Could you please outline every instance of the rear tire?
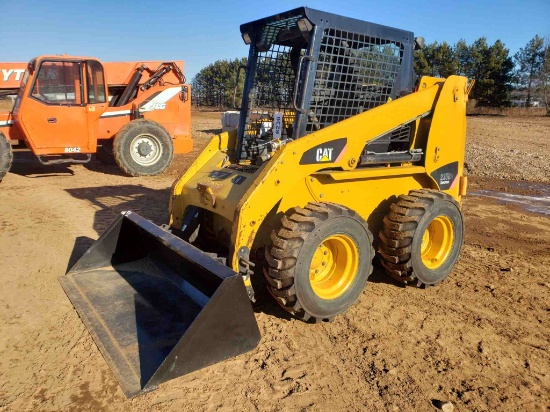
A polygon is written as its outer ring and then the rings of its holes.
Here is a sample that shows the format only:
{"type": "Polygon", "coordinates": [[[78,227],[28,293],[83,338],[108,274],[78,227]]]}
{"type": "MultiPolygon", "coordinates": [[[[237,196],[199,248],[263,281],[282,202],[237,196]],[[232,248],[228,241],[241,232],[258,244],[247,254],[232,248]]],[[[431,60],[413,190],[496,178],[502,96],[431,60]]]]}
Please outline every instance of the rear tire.
{"type": "Polygon", "coordinates": [[[0,183],[10,169],[12,162],[13,158],[13,154],[10,142],[8,140],[4,134],[0,131],[0,183]]]}
{"type": "Polygon", "coordinates": [[[392,204],[390,213],[384,218],[383,229],[380,233],[380,248],[381,262],[389,275],[402,283],[420,286],[429,286],[438,284],[446,278],[452,270],[458,259],[463,241],[464,226],[463,219],[459,204],[449,195],[437,190],[422,189],[410,191],[408,195],[401,195],[396,203],[392,204]]]}
{"type": "Polygon", "coordinates": [[[121,128],[114,139],[113,146],[113,151],[116,163],[126,173],[132,176],[148,176],[161,174],[168,168],[172,161],[174,151],[172,139],[163,127],[159,124],[150,120],[140,119],[132,121],[121,128]]]}
{"type": "Polygon", "coordinates": [[[286,311],[305,321],[332,320],[335,316],[344,312],[358,299],[363,290],[372,271],[372,261],[374,254],[372,243],[373,238],[364,220],[352,210],[339,205],[328,203],[308,203],[305,208],[294,208],[281,219],[281,227],[272,233],[272,243],[266,250],[266,266],[264,271],[270,293],[286,311]]]}

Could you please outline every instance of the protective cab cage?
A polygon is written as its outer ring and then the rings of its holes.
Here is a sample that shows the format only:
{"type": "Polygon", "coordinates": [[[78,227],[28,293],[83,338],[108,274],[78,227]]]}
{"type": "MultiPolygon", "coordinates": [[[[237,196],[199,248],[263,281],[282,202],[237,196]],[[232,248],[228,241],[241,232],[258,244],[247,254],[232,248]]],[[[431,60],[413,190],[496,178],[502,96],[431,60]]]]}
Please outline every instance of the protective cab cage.
{"type": "MultiPolygon", "coordinates": [[[[241,115],[238,127],[238,158],[250,158],[261,153],[259,139],[295,139],[385,103],[412,91],[415,77],[412,65],[415,39],[412,32],[402,30],[319,11],[304,6],[290,11],[241,25],[240,29],[244,42],[250,46],[241,107],[241,115]]],[[[382,153],[394,150],[407,150],[412,127],[408,124],[370,143],[365,152],[382,153]]]]}

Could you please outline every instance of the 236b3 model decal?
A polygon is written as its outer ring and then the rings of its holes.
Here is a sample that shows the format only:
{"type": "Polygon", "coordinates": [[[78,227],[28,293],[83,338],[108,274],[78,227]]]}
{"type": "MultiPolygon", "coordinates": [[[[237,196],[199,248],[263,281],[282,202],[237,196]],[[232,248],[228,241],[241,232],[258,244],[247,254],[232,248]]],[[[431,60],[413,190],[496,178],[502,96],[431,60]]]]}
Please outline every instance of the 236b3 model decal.
{"type": "Polygon", "coordinates": [[[458,173],[458,162],[453,162],[439,168],[435,170],[431,173],[432,178],[436,181],[438,185],[441,190],[447,190],[453,187],[457,179],[458,173]]]}
{"type": "Polygon", "coordinates": [[[310,149],[305,152],[300,160],[300,164],[304,165],[307,164],[333,163],[337,161],[344,151],[347,143],[347,138],[341,138],[325,143],[321,144],[310,149]]]}

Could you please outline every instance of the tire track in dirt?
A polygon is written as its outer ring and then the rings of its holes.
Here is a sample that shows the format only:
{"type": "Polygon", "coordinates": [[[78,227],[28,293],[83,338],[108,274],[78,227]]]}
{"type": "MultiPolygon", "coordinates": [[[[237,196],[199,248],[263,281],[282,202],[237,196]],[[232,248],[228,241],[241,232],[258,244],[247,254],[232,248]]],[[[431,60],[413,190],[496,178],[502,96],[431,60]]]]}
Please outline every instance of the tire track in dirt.
{"type": "MultiPolygon", "coordinates": [[[[78,369],[83,360],[95,357],[81,353],[78,357],[68,350],[74,345],[71,341],[76,335],[90,347],[92,343],[78,318],[73,315],[71,306],[57,281],[57,277],[65,273],[75,238],[85,235],[94,236],[92,228],[93,214],[83,212],[82,205],[75,202],[70,195],[48,180],[41,179],[38,185],[31,179],[11,174],[4,182],[0,196],[14,196],[17,200],[9,210],[9,219],[17,228],[17,241],[5,256],[10,265],[9,270],[11,276],[3,279],[3,292],[0,300],[2,308],[0,314],[1,320],[10,322],[9,327],[4,327],[0,339],[0,348],[9,348],[9,352],[0,354],[3,360],[2,371],[6,365],[16,374],[10,374],[10,380],[14,387],[28,392],[28,383],[32,383],[32,396],[24,396],[16,391],[3,396],[7,404],[18,409],[33,409],[38,406],[55,409],[59,406],[70,404],[67,399],[65,404],[62,395],[68,377],[80,374],[78,369]],[[34,354],[30,357],[24,356],[26,352],[34,354]],[[10,182],[16,183],[9,191],[10,182]],[[67,331],[71,337],[67,341],[67,331]]],[[[0,240],[4,245],[6,232],[2,232],[0,240]]]]}
{"type": "Polygon", "coordinates": [[[0,242],[11,245],[3,255],[7,263],[6,272],[12,275],[3,280],[3,292],[0,298],[0,320],[7,323],[0,338],[0,348],[8,348],[7,352],[0,349],[0,372],[5,368],[17,371],[13,387],[25,388],[27,382],[32,382],[37,389],[27,403],[21,403],[21,392],[4,393],[5,405],[18,405],[33,409],[39,405],[55,409],[73,404],[87,404],[95,410],[102,407],[108,408],[111,400],[104,394],[118,392],[118,386],[90,337],[58,283],[57,278],[66,272],[69,261],[81,255],[122,210],[139,209],[148,218],[166,221],[166,211],[167,179],[152,179],[152,187],[146,188],[123,176],[113,176],[113,186],[104,186],[105,175],[91,173],[81,166],[74,168],[74,175],[68,180],[62,177],[34,179],[12,174],[3,181],[0,204],[8,204],[8,196],[18,199],[0,221],[5,230],[0,232],[0,242]],[[67,386],[76,385],[81,391],[76,395],[67,395],[67,386]],[[32,357],[21,357],[33,345],[32,357]],[[89,361],[100,367],[85,368],[89,361]],[[80,188],[74,188],[74,182],[79,182],[80,188]],[[105,385],[106,376],[111,377],[105,385]],[[14,349],[19,355],[13,355],[14,349]]]}

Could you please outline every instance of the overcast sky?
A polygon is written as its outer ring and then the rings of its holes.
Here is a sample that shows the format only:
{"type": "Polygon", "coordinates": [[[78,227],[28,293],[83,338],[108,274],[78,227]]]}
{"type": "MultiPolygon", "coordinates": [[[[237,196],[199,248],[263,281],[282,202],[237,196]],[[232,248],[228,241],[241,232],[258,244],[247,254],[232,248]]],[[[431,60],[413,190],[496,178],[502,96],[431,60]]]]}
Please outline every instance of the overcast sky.
{"type": "Polygon", "coordinates": [[[424,36],[427,43],[446,41],[452,45],[462,38],[469,43],[484,35],[490,44],[501,38],[512,55],[535,35],[550,36],[550,0],[515,0],[419,1],[357,0],[323,1],[311,0],[304,4],[283,0],[266,2],[218,0],[212,1],[121,1],[113,0],[81,1],[55,0],[45,1],[1,0],[0,35],[3,44],[0,61],[27,61],[40,54],[66,54],[92,56],[107,61],[162,60],[183,60],[188,81],[205,66],[219,59],[230,59],[247,56],[248,50],[241,38],[239,28],[240,24],[298,7],[302,5],[317,9],[412,31],[418,36],[424,36]]]}

